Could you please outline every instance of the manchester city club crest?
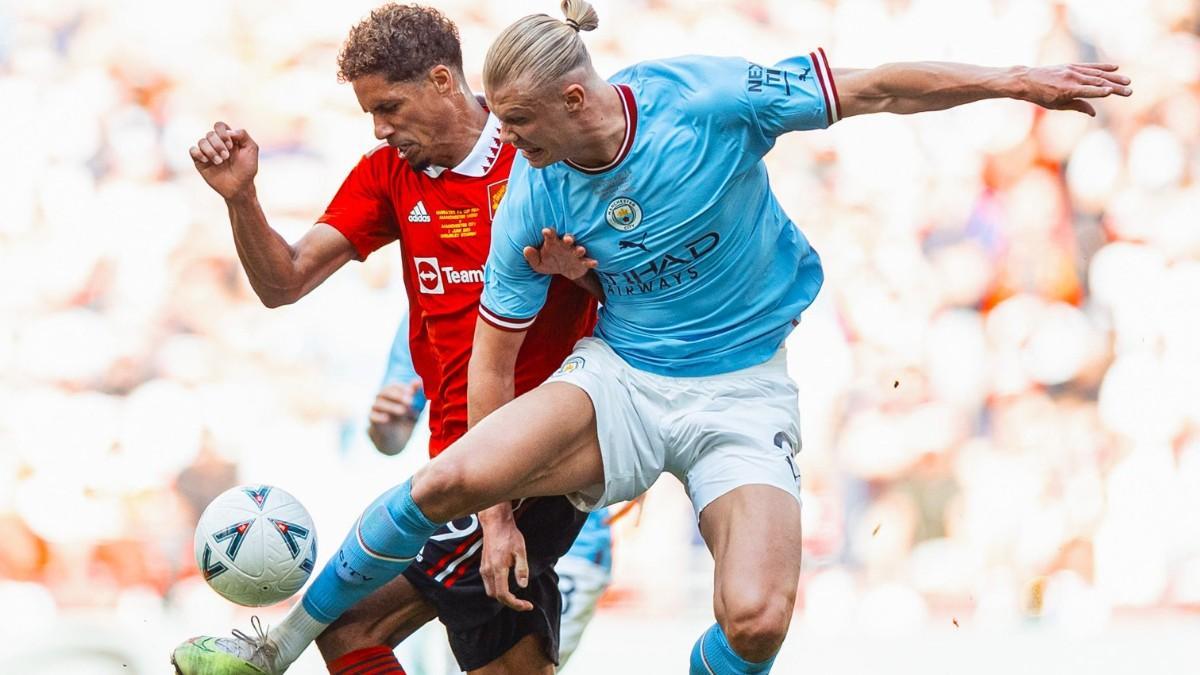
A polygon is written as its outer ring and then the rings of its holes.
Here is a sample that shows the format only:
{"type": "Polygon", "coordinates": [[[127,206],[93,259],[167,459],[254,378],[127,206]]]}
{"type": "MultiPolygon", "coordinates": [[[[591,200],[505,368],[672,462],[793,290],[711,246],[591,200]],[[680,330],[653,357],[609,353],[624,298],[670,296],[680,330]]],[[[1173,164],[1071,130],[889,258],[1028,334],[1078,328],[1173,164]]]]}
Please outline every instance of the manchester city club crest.
{"type": "Polygon", "coordinates": [[[559,369],[556,374],[569,374],[584,367],[585,363],[585,359],[580,356],[574,356],[567,359],[559,369]]]}
{"type": "Polygon", "coordinates": [[[606,220],[609,225],[618,231],[627,232],[634,229],[641,223],[643,215],[640,205],[631,198],[619,197],[610,202],[606,210],[606,220]]]}

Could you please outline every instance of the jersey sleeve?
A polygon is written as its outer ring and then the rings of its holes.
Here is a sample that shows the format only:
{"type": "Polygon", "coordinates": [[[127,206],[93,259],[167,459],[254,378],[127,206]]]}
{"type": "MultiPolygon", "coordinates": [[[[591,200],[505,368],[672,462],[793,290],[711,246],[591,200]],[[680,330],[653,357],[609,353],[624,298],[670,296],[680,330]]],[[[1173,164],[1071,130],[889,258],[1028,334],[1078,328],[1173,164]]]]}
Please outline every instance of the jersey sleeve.
{"type": "MultiPolygon", "coordinates": [[[[420,379],[415,370],[410,345],[410,336],[409,315],[406,311],[401,319],[393,341],[389,355],[389,359],[381,387],[396,384],[404,385],[416,380],[420,379]]],[[[418,414],[426,407],[427,401],[422,388],[418,388],[412,406],[418,414]]]]}
{"type": "Polygon", "coordinates": [[[399,231],[387,186],[388,164],[380,154],[387,147],[381,147],[364,156],[348,175],[321,217],[316,221],[332,226],[345,236],[355,248],[358,260],[364,260],[371,253],[398,238],[399,231]]]}
{"type": "Polygon", "coordinates": [[[754,118],[754,122],[765,137],[774,138],[786,132],[827,128],[840,119],[840,106],[834,81],[823,50],[819,49],[806,55],[795,56],[770,66],[747,62],[744,86],[754,118]]]}
{"type": "Polygon", "coordinates": [[[540,245],[542,227],[557,228],[558,220],[554,216],[549,198],[540,187],[535,198],[532,183],[538,179],[523,158],[518,156],[514,161],[506,194],[493,222],[490,252],[485,266],[484,285],[480,303],[480,317],[495,328],[508,331],[523,331],[528,329],[545,303],[551,277],[534,272],[523,256],[523,247],[540,245]]]}

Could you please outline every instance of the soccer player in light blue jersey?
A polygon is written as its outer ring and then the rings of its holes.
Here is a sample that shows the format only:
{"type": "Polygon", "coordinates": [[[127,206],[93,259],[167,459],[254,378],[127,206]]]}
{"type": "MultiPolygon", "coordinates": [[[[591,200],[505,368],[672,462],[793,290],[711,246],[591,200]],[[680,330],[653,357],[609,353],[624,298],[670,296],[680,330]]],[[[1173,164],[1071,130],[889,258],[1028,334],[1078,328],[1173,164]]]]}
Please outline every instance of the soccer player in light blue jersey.
{"type": "Polygon", "coordinates": [[[469,372],[470,431],[414,476],[373,502],[293,611],[257,643],[276,673],[292,661],[328,622],[403,570],[438,526],[456,517],[524,497],[561,494],[590,509],[636,497],[667,470],[682,480],[698,515],[701,532],[715,560],[714,625],[700,635],[690,655],[692,675],[768,673],[792,619],[801,559],[799,476],[793,454],[800,448],[797,389],[786,374],[783,341],[823,283],[819,257],[775,201],[762,158],[784,132],[824,128],[845,117],[878,112],[907,113],[944,109],[988,98],[1019,98],[1053,109],[1096,114],[1088,99],[1130,94],[1129,81],[1110,63],[1002,69],[943,63],[892,64],[865,70],[832,69],[820,49],[767,66],[735,58],[689,57],[637,64],[606,81],[596,73],[578,32],[598,26],[593,8],[581,0],[563,0],[565,22],[543,15],[524,17],[503,32],[488,52],[483,78],[491,109],[502,122],[502,140],[522,149],[496,220],[469,372]],[[547,382],[513,401],[513,366],[526,332],[542,305],[548,280],[528,268],[530,251],[553,232],[571,233],[586,247],[607,297],[594,338],[584,339],[547,382]]]}

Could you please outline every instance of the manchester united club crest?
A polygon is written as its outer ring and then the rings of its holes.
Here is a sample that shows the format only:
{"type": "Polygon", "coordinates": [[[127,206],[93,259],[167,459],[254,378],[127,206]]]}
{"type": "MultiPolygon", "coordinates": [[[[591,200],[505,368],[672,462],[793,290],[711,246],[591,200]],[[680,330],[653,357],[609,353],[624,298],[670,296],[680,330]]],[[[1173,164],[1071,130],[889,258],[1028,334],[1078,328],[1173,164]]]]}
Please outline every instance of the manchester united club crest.
{"type": "Polygon", "coordinates": [[[489,215],[493,220],[502,200],[506,193],[507,187],[507,179],[488,185],[489,209],[489,215]]]}
{"type": "Polygon", "coordinates": [[[606,210],[606,220],[609,225],[618,231],[627,232],[634,229],[641,223],[643,215],[641,207],[635,200],[625,197],[618,197],[610,202],[606,210]]]}

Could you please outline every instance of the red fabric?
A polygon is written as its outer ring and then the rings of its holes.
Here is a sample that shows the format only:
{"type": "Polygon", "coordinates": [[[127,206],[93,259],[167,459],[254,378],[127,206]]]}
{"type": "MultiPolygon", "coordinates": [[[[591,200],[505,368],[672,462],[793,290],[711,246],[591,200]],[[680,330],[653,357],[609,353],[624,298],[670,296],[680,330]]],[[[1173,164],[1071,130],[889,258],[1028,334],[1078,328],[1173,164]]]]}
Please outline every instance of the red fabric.
{"type": "MultiPolygon", "coordinates": [[[[382,146],[363,157],[350,173],[319,221],[330,225],[346,236],[362,259],[391,241],[400,240],[405,285],[410,305],[409,335],[414,367],[421,379],[429,402],[430,454],[435,456],[467,430],[467,370],[482,288],[482,270],[488,254],[493,214],[502,200],[515,150],[505,143],[486,174],[477,178],[445,171],[435,178],[413,169],[393,148],[382,146]]],[[[551,283],[545,307],[527,334],[516,365],[516,395],[536,387],[558,368],[579,338],[590,335],[595,322],[596,303],[584,290],[561,277],[551,283]]]]}
{"type": "Polygon", "coordinates": [[[351,652],[327,664],[330,675],[406,675],[404,670],[396,658],[392,649],[386,646],[375,646],[351,652]]]}

